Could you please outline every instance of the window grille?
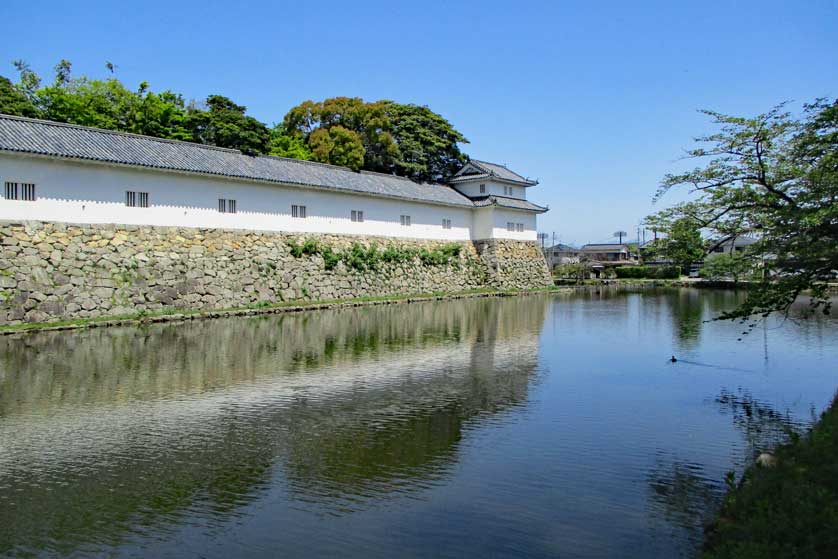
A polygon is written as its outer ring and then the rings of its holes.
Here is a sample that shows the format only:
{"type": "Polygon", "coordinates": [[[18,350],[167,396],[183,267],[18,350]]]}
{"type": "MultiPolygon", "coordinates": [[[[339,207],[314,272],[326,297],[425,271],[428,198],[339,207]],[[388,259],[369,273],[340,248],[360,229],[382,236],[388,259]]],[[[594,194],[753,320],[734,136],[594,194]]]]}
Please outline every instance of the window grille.
{"type": "Polygon", "coordinates": [[[364,222],[364,212],[359,210],[352,210],[351,213],[351,220],[354,222],[364,222]]]}
{"type": "Polygon", "coordinates": [[[485,194],[486,190],[486,185],[484,184],[480,184],[479,186],[479,190],[481,194],[485,194]]]}
{"type": "Polygon", "coordinates": [[[292,217],[295,218],[305,219],[307,215],[306,206],[302,205],[292,205],[292,217]]]}
{"type": "Polygon", "coordinates": [[[31,183],[23,183],[20,185],[21,189],[21,194],[20,199],[27,201],[35,201],[35,184],[31,183]]]}
{"type": "Polygon", "coordinates": [[[407,215],[401,215],[400,218],[402,227],[403,226],[410,226],[411,224],[411,216],[407,215]]]}
{"type": "Polygon", "coordinates": [[[131,207],[140,207],[145,208],[149,207],[149,194],[146,192],[126,191],[126,206],[131,207]]]}
{"type": "Polygon", "coordinates": [[[13,182],[5,182],[5,188],[4,195],[6,199],[11,200],[16,200],[18,197],[18,184],[13,182]]]}
{"type": "Polygon", "coordinates": [[[451,220],[446,218],[445,217],[442,221],[442,225],[443,229],[451,229],[451,220]]]}
{"type": "Polygon", "coordinates": [[[230,199],[218,199],[218,211],[222,213],[236,213],[236,200],[230,199]]]}

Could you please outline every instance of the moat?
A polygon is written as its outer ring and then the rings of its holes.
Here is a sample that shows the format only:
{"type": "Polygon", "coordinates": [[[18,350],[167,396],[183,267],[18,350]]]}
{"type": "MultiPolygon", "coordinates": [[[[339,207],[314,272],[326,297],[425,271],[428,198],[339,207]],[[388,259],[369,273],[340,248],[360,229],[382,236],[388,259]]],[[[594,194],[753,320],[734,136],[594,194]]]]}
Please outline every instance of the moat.
{"type": "Polygon", "coordinates": [[[756,454],[811,423],[835,394],[838,321],[827,317],[759,323],[752,331],[737,323],[708,321],[740,299],[736,292],[684,289],[613,291],[602,289],[569,293],[436,302],[64,332],[48,332],[0,337],[0,556],[235,557],[604,557],[692,556],[725,491],[725,473],[744,470],[756,454]]]}

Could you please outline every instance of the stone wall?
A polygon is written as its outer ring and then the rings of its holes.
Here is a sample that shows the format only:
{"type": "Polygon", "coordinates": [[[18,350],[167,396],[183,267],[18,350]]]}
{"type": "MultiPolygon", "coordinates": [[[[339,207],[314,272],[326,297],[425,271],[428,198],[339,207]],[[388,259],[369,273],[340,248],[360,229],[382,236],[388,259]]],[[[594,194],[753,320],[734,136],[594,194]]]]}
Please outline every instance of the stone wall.
{"type": "Polygon", "coordinates": [[[295,235],[267,232],[110,225],[79,225],[37,222],[14,223],[0,222],[0,325],[158,312],[167,310],[200,309],[205,310],[267,305],[290,301],[348,299],[371,296],[461,291],[480,288],[527,289],[551,284],[545,261],[535,244],[513,241],[461,242],[459,253],[443,262],[430,263],[417,256],[398,262],[378,262],[374,268],[359,270],[341,262],[329,270],[321,254],[293,255],[290,244],[314,239],[322,246],[338,252],[351,250],[352,245],[409,248],[415,252],[439,250],[450,242],[329,235],[295,235]]]}
{"type": "Polygon", "coordinates": [[[487,285],[504,289],[529,289],[536,286],[552,285],[552,278],[543,255],[536,242],[518,241],[503,239],[474,241],[474,245],[487,269],[488,276],[487,285]]]}

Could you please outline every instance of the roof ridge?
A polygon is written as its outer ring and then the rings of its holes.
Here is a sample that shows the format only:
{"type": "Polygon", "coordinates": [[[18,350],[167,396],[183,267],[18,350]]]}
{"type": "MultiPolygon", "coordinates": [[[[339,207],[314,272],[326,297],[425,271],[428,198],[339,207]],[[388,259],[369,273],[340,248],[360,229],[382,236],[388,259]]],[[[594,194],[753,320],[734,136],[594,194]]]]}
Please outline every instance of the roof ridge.
{"type": "Polygon", "coordinates": [[[199,148],[233,153],[242,154],[241,150],[216,146],[194,142],[164,138],[128,132],[120,131],[62,122],[0,113],[0,119],[14,120],[52,126],[83,130],[104,134],[144,139],[164,143],[192,146],[199,148]]]}
{"type": "Polygon", "coordinates": [[[497,166],[511,171],[505,164],[501,164],[488,161],[484,160],[474,159],[470,159],[470,161],[475,161],[479,163],[497,166]]]}

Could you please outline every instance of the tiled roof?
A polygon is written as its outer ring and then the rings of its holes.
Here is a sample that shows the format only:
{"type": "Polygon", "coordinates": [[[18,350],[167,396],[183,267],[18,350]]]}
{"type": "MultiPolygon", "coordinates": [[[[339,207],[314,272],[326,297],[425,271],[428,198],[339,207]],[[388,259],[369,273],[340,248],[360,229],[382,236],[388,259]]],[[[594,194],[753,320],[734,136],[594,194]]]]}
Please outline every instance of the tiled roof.
{"type": "Polygon", "coordinates": [[[474,205],[478,207],[495,206],[536,212],[541,213],[548,211],[548,208],[540,206],[526,200],[496,196],[488,196],[486,197],[473,199],[474,205]]]}
{"type": "Polygon", "coordinates": [[[446,205],[473,207],[472,201],[449,186],[438,184],[419,184],[405,178],[374,173],[359,173],[343,167],[263,155],[255,156],[244,155],[239,151],[203,145],[27,118],[0,115],[0,151],[17,152],[168,170],[180,171],[283,184],[305,186],[446,205]]]}
{"type": "Polygon", "coordinates": [[[472,180],[488,178],[495,178],[503,180],[525,184],[531,186],[537,184],[537,181],[531,180],[519,174],[514,172],[502,165],[473,159],[469,163],[475,168],[483,172],[476,174],[462,174],[455,177],[451,182],[462,182],[468,180],[472,180]]]}
{"type": "Polygon", "coordinates": [[[613,243],[603,243],[601,244],[586,244],[580,249],[584,251],[609,252],[615,252],[628,251],[629,247],[625,244],[613,243]]]}

